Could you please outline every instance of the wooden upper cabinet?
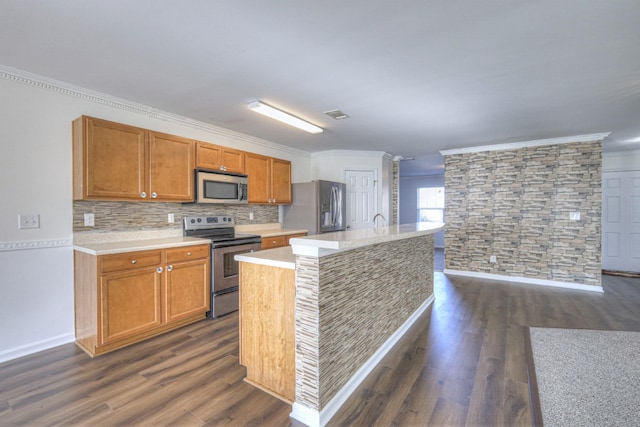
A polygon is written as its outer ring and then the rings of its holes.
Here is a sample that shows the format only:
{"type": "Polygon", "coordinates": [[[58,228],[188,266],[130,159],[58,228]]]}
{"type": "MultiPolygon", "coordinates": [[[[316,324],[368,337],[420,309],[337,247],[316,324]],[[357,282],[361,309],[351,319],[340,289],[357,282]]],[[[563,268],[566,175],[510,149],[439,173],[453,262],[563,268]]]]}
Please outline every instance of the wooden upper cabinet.
{"type": "Polygon", "coordinates": [[[86,117],[81,117],[73,122],[73,174],[74,184],[73,193],[74,199],[140,199],[140,195],[145,191],[146,184],[145,157],[145,130],[112,122],[86,117]]]}
{"type": "Polygon", "coordinates": [[[153,199],[172,201],[192,201],[194,197],[194,187],[193,183],[194,177],[194,141],[174,136],[150,132],[148,145],[149,169],[149,196],[153,199]]]}
{"type": "Polygon", "coordinates": [[[292,203],[291,169],[291,162],[284,160],[272,158],[271,161],[271,183],[272,191],[271,196],[273,203],[284,204],[288,204],[292,203]]]}
{"type": "Polygon", "coordinates": [[[270,158],[268,157],[253,153],[246,153],[245,158],[245,170],[248,177],[248,203],[270,203],[271,194],[270,187],[270,158]]]}
{"type": "Polygon", "coordinates": [[[193,201],[194,142],[190,140],[95,118],[83,116],[73,121],[73,196],[75,200],[84,200],[193,201]]]}
{"type": "Polygon", "coordinates": [[[197,167],[205,169],[218,170],[237,173],[245,173],[245,152],[230,148],[202,142],[197,142],[196,147],[196,157],[197,167]]]}
{"type": "Polygon", "coordinates": [[[250,153],[245,153],[245,170],[249,178],[249,203],[267,203],[286,204],[291,203],[291,162],[287,160],[276,159],[258,154],[250,153]]]}

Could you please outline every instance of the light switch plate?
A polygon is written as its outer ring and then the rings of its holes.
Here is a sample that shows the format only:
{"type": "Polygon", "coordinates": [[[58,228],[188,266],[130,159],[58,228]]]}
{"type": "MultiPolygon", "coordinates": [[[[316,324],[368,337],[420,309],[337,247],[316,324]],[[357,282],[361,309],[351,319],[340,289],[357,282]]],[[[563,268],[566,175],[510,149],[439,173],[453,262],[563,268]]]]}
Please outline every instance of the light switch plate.
{"type": "Polygon", "coordinates": [[[175,215],[173,213],[169,213],[168,216],[168,223],[174,223],[175,221],[175,215]]]}
{"type": "Polygon", "coordinates": [[[40,228],[39,218],[39,214],[18,214],[18,222],[19,220],[18,229],[35,229],[40,228]]]}
{"type": "Polygon", "coordinates": [[[497,261],[497,259],[495,255],[491,255],[490,258],[490,263],[496,263],[497,261]]]}
{"type": "Polygon", "coordinates": [[[580,212],[570,212],[569,219],[572,221],[579,221],[580,219],[580,212]]]}

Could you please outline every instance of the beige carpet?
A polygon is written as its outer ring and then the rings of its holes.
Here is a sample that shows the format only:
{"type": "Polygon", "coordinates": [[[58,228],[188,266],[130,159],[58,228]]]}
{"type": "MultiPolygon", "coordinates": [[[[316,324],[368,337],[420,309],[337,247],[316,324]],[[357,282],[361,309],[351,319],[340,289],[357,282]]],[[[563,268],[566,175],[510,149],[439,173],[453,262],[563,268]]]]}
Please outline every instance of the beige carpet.
{"type": "Polygon", "coordinates": [[[606,331],[542,328],[529,328],[530,338],[543,426],[640,426],[640,332],[606,331]]]}

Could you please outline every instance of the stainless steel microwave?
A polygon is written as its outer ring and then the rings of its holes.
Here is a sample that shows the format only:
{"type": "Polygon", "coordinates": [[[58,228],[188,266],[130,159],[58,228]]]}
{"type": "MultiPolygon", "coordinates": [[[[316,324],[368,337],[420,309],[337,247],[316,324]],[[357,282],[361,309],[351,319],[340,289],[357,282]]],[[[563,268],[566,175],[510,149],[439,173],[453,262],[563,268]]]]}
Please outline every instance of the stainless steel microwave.
{"type": "Polygon", "coordinates": [[[228,173],[224,173],[206,170],[196,170],[196,203],[225,204],[244,204],[248,203],[248,179],[247,175],[228,173]]]}

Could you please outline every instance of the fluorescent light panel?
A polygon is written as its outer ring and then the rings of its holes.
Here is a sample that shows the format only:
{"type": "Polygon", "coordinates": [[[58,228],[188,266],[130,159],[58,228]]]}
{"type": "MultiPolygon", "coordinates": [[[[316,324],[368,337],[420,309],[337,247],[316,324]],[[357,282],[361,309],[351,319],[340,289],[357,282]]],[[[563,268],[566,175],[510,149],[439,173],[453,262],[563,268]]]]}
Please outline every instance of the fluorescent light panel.
{"type": "Polygon", "coordinates": [[[323,129],[319,127],[280,110],[258,101],[254,101],[247,106],[251,110],[300,129],[315,134],[322,133],[323,129]]]}

